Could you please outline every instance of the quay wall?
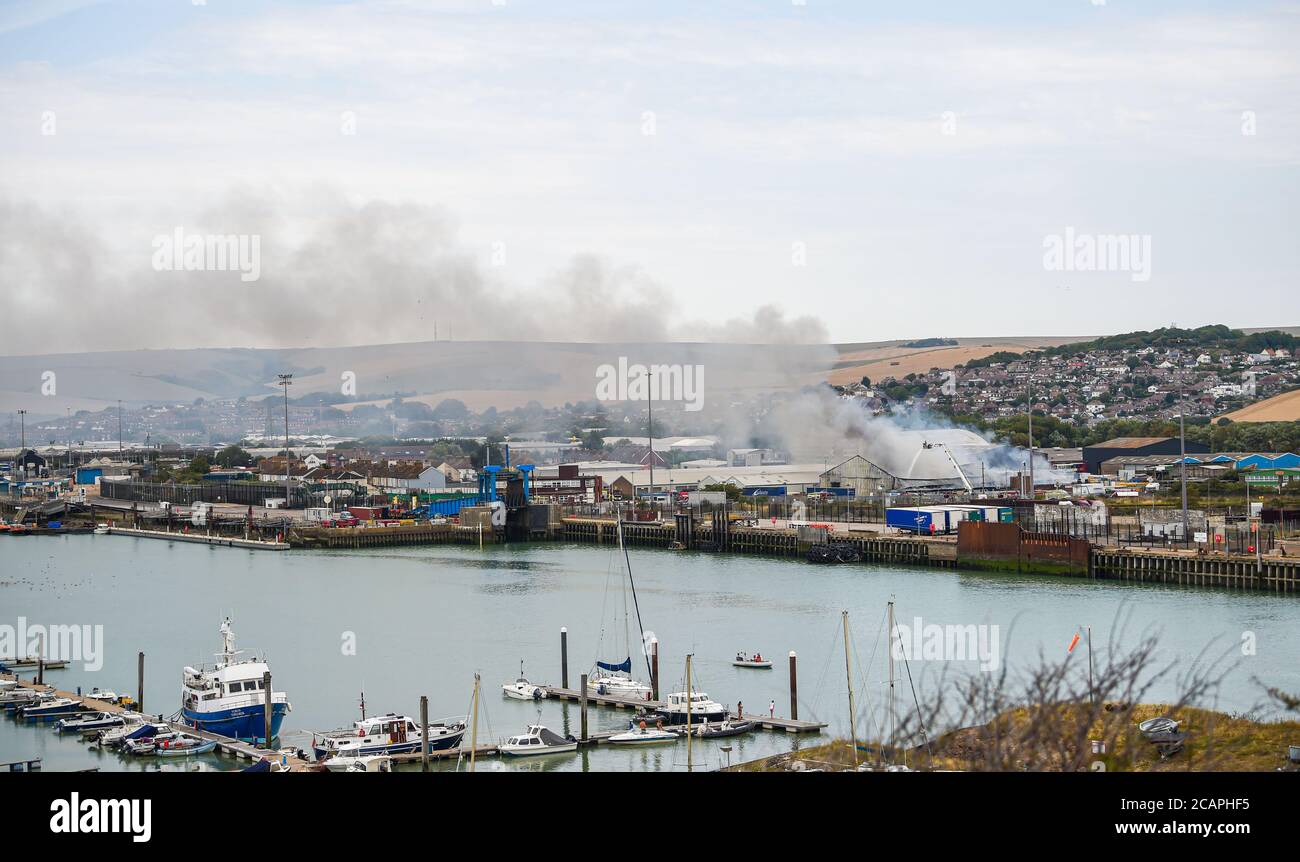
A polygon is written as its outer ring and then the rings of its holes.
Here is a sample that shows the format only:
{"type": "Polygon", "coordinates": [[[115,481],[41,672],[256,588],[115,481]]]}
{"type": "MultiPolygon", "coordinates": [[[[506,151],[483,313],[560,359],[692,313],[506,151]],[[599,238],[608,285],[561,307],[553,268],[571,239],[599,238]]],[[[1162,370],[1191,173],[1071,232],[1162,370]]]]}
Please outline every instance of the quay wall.
{"type": "MultiPolygon", "coordinates": [[[[962,523],[957,540],[885,535],[835,536],[834,543],[855,548],[864,562],[918,565],[939,568],[996,571],[1026,576],[1061,576],[1285,593],[1300,593],[1300,559],[1236,555],[1121,548],[1093,544],[1084,539],[1022,530],[1017,524],[962,523]]],[[[672,523],[624,523],[623,540],[627,546],[803,558],[813,543],[802,539],[797,530],[763,529],[725,524],[715,526],[683,517],[672,523]]],[[[285,541],[293,548],[358,548],[430,544],[495,544],[505,541],[500,531],[453,525],[426,524],[370,528],[295,527],[289,530],[285,541]]],[[[549,540],[612,545],[617,544],[617,524],[613,521],[568,516],[541,537],[549,540]]]]}

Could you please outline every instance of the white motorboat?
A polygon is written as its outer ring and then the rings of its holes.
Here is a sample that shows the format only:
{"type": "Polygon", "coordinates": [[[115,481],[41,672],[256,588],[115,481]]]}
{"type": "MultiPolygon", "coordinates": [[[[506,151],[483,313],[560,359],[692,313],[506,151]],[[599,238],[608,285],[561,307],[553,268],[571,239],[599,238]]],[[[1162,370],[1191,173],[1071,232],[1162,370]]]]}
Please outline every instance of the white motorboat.
{"type": "Polygon", "coordinates": [[[390,755],[377,755],[341,756],[332,757],[324,762],[325,770],[332,772],[369,772],[373,773],[384,772],[392,772],[392,759],[390,755]]]}
{"type": "Polygon", "coordinates": [[[726,721],[730,714],[725,706],[710,699],[706,693],[692,690],[688,698],[687,692],[677,692],[669,694],[664,704],[658,711],[668,725],[686,724],[688,717],[688,701],[689,703],[689,719],[692,724],[708,722],[720,723],[726,721]]]}
{"type": "Polygon", "coordinates": [[[520,676],[513,682],[502,685],[503,694],[508,697],[524,700],[538,700],[547,698],[547,694],[544,688],[529,681],[523,673],[523,661],[521,660],[520,676]]]}
{"type": "Polygon", "coordinates": [[[96,738],[96,742],[100,747],[117,748],[134,735],[146,735],[157,732],[163,726],[151,723],[146,726],[146,718],[142,715],[134,713],[124,713],[123,717],[125,722],[122,726],[101,731],[96,738]]]}
{"type": "Polygon", "coordinates": [[[763,658],[758,652],[752,656],[742,652],[738,652],[735,659],[731,662],[733,666],[745,668],[766,669],[771,669],[773,665],[772,660],[763,658]]]}
{"type": "Polygon", "coordinates": [[[126,722],[121,714],[102,712],[93,712],[61,719],[56,724],[56,730],[60,733],[70,733],[96,731],[109,729],[124,726],[126,722]]]}
{"type": "Polygon", "coordinates": [[[105,535],[110,533],[110,524],[101,522],[96,525],[93,531],[93,535],[105,535]]]}
{"type": "Polygon", "coordinates": [[[510,737],[497,748],[501,754],[511,756],[524,756],[566,753],[577,751],[578,742],[572,735],[563,737],[540,725],[530,725],[525,733],[510,737]]]}
{"type": "Polygon", "coordinates": [[[628,731],[609,737],[608,742],[617,745],[644,745],[661,744],[674,742],[680,737],[676,733],[666,730],[659,726],[652,728],[646,726],[642,721],[639,726],[631,723],[628,731]]]}

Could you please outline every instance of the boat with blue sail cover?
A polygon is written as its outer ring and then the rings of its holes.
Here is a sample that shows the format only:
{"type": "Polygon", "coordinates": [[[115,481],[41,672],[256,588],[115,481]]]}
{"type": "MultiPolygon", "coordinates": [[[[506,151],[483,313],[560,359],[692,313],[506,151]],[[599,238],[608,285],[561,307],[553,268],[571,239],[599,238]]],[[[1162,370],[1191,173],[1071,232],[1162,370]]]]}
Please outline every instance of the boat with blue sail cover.
{"type": "MultiPolygon", "coordinates": [[[[617,523],[618,549],[622,555],[626,578],[620,577],[622,588],[623,650],[619,651],[627,657],[618,663],[597,660],[589,676],[589,686],[601,695],[609,695],[640,700],[650,700],[653,691],[652,686],[635,678],[632,673],[630,626],[632,615],[628,606],[629,592],[641,636],[642,649],[645,650],[646,634],[641,622],[629,556],[623,541],[622,524],[621,518],[617,523]]],[[[605,602],[609,600],[608,579],[605,602]]],[[[603,644],[604,629],[602,625],[601,640],[603,644]]],[[[647,671],[649,671],[649,662],[647,656],[647,671]]]]}
{"type": "MultiPolygon", "coordinates": [[[[266,700],[265,675],[269,673],[269,665],[264,658],[238,659],[242,652],[236,649],[230,618],[226,618],[220,628],[223,649],[215,655],[218,659],[213,669],[185,667],[182,691],[181,720],[192,727],[242,741],[265,743],[266,700]]],[[[285,716],[292,708],[286,693],[273,690],[270,695],[272,739],[277,736],[285,716]]]]}

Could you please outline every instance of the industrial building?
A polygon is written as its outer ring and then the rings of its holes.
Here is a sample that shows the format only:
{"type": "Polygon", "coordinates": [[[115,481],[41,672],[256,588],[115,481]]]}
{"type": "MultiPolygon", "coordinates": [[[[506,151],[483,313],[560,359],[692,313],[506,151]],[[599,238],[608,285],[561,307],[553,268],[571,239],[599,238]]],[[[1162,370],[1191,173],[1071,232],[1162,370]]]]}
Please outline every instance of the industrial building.
{"type": "MultiPolygon", "coordinates": [[[[1180,452],[1180,440],[1175,437],[1119,437],[1090,446],[1083,447],[1082,458],[1088,473],[1101,473],[1101,463],[1110,459],[1125,456],[1167,455],[1178,456],[1180,452]]],[[[1189,454],[1210,453],[1210,447],[1203,443],[1187,440],[1183,451],[1189,454]]]]}
{"type": "Polygon", "coordinates": [[[988,484],[988,473],[1002,468],[997,462],[1006,450],[993,444],[971,431],[950,428],[900,431],[881,441],[869,441],[865,454],[855,455],[818,475],[821,485],[828,489],[851,488],[856,496],[862,498],[893,491],[964,490],[967,484],[978,486],[988,484]]]}

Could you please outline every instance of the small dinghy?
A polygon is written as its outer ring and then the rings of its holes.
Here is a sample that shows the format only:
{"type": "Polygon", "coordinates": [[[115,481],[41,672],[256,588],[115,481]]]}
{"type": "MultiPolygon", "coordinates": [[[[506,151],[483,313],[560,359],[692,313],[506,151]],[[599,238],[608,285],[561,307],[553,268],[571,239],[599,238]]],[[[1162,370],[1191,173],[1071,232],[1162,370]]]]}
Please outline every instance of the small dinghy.
{"type": "Polygon", "coordinates": [[[694,737],[704,739],[729,737],[741,735],[753,729],[754,723],[750,721],[733,721],[729,719],[718,724],[704,723],[697,728],[692,728],[691,732],[694,737]]]}
{"type": "Polygon", "coordinates": [[[182,734],[176,734],[161,739],[155,737],[154,755],[160,757],[183,757],[194,756],[209,753],[215,749],[217,743],[213,740],[207,740],[182,734]]]}
{"type": "Polygon", "coordinates": [[[523,734],[512,736],[497,748],[501,754],[511,756],[524,756],[553,754],[573,752],[577,750],[577,740],[571,735],[562,737],[542,725],[533,725],[523,734]]]}
{"type": "Polygon", "coordinates": [[[325,760],[323,764],[326,770],[330,772],[392,772],[392,756],[377,753],[376,755],[344,756],[336,756],[325,760]]]}
{"type": "Polygon", "coordinates": [[[146,756],[153,755],[160,744],[174,739],[180,735],[173,732],[160,732],[152,735],[128,738],[122,743],[122,750],[126,753],[137,756],[146,756]]]}
{"type": "Polygon", "coordinates": [[[661,722],[654,728],[648,728],[643,720],[639,725],[629,722],[629,731],[611,736],[608,741],[612,744],[621,745],[648,745],[675,742],[679,737],[676,733],[663,729],[661,722]]]}
{"type": "Polygon", "coordinates": [[[751,656],[743,652],[738,652],[735,658],[732,662],[733,666],[745,668],[766,669],[771,669],[773,665],[772,660],[763,658],[759,652],[751,656]]]}
{"type": "Polygon", "coordinates": [[[523,662],[521,658],[520,667],[520,676],[512,683],[507,683],[502,685],[503,694],[512,698],[526,700],[539,700],[547,698],[547,694],[544,688],[532,683],[523,674],[523,662]]]}

